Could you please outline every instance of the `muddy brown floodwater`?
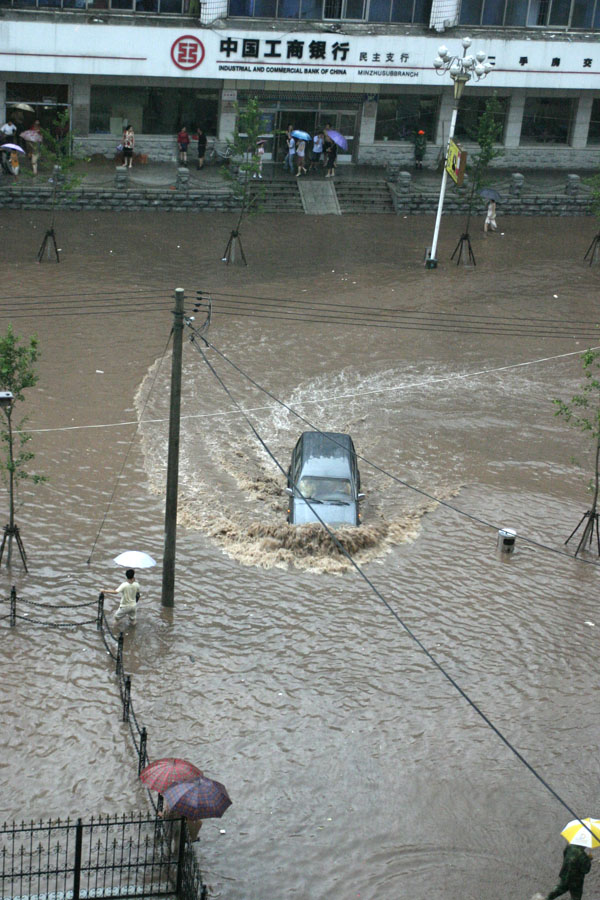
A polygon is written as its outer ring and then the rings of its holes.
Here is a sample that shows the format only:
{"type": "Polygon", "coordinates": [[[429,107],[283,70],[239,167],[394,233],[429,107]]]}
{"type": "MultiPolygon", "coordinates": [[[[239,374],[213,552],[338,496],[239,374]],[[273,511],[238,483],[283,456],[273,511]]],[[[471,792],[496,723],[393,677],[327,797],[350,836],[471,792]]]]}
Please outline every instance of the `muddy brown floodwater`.
{"type": "MultiPolygon", "coordinates": [[[[215,298],[209,338],[229,359],[318,428],[351,432],[363,460],[364,526],[341,536],[381,594],[452,677],[568,804],[582,815],[600,815],[597,702],[594,693],[598,643],[597,567],[563,555],[563,542],[585,509],[590,458],[586,440],[553,416],[552,397],[572,395],[581,380],[578,353],[596,341],[598,270],[581,261],[595,230],[592,219],[501,220],[502,235],[472,235],[478,267],[468,270],[448,262],[463,222],[444,218],[437,272],[421,267],[433,218],[264,216],[244,225],[248,269],[223,266],[220,259],[233,219],[220,215],[77,213],[58,216],[61,265],[34,262],[48,214],[31,210],[3,214],[0,253],[3,259],[2,324],[41,338],[40,382],[26,400],[36,468],[49,476],[47,485],[20,485],[18,519],[30,560],[31,574],[1,571],[3,596],[15,582],[21,597],[59,604],[83,601],[119,583],[112,557],[125,548],[140,548],[161,559],[170,358],[163,356],[171,324],[172,288],[182,285],[191,299],[200,288],[215,298]],[[519,532],[515,556],[498,559],[495,526],[519,532]],[[430,498],[442,498],[475,518],[461,515],[430,498]],[[86,562],[108,508],[90,565],[86,562]]],[[[524,898],[554,885],[562,850],[561,828],[572,817],[510,751],[432,664],[365,582],[314,528],[296,532],[285,524],[284,479],[195,349],[185,344],[176,607],[172,615],[160,609],[161,568],[139,573],[144,595],[137,627],[126,634],[125,657],[139,720],[148,728],[150,757],[181,754],[227,785],[234,803],[221,821],[207,821],[198,852],[213,896],[231,900],[352,900],[524,898]]],[[[2,623],[2,711],[4,750],[0,763],[0,814],[4,820],[147,809],[120,709],[113,670],[93,625],[64,633],[21,622],[14,630],[2,623]]],[[[285,469],[305,422],[264,394],[211,349],[207,356],[285,469]]],[[[592,897],[599,878],[593,870],[586,888],[592,897]]]]}

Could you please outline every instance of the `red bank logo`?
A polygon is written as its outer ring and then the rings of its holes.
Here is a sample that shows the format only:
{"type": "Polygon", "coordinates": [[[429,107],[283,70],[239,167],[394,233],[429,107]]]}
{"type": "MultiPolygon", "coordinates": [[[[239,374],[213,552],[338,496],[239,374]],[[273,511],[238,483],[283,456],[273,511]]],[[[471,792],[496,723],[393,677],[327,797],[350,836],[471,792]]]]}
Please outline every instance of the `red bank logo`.
{"type": "Polygon", "coordinates": [[[205,54],[204,46],[200,40],[192,35],[184,35],[176,40],[171,47],[171,56],[172,60],[177,67],[184,70],[191,70],[197,68],[203,61],[205,54]]]}

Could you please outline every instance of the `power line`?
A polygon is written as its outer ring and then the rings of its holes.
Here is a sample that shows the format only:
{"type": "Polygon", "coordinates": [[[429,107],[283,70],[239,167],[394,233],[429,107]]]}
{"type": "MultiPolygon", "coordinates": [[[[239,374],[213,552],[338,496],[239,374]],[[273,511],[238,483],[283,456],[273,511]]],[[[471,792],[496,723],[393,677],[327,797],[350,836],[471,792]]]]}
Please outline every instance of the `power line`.
{"type": "MultiPolygon", "coordinates": [[[[357,453],[357,458],[372,468],[404,487],[415,492],[460,515],[491,529],[498,530],[498,526],[464,510],[457,506],[439,498],[424,489],[415,486],[384,469],[376,463],[357,453]]],[[[205,344],[213,350],[236,371],[258,389],[307,425],[314,431],[323,434],[321,430],[309,420],[268,390],[262,386],[230,359],[211,342],[204,338],[205,344]]],[[[580,557],[574,557],[562,550],[550,546],[521,534],[520,539],[531,545],[578,562],[598,567],[600,563],[580,557]]]]}
{"type": "MultiPolygon", "coordinates": [[[[303,496],[297,485],[293,482],[293,488],[307,504],[340,552],[344,555],[351,565],[413,641],[442,675],[513,754],[560,804],[592,834],[591,829],[584,823],[570,806],[516,748],[450,674],[427,648],[391,605],[320,516],[317,511],[307,498],[303,496]]],[[[287,476],[286,471],[270,449],[229,389],[210,362],[196,340],[196,330],[187,323],[192,331],[191,343],[200,353],[204,361],[229,398],[244,418],[260,443],[283,475],[287,476]]],[[[212,344],[202,337],[201,339],[206,345],[221,355],[212,344]]]]}

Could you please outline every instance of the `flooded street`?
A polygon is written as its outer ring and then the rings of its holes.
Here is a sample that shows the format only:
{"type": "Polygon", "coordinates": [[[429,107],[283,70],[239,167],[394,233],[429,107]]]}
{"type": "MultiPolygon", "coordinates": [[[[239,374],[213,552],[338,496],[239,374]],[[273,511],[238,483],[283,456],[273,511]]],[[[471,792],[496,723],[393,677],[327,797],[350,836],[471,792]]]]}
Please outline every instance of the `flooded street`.
{"type": "MultiPolygon", "coordinates": [[[[594,665],[597,655],[597,566],[569,558],[562,545],[587,507],[592,442],[554,417],[553,397],[569,398],[582,383],[580,352],[597,343],[598,269],[581,262],[596,229],[592,219],[499,219],[499,235],[472,234],[475,270],[449,263],[463,221],[444,217],[436,272],[421,266],[434,218],[263,216],[247,222],[242,231],[249,267],[224,266],[220,258],[234,220],[225,215],[58,213],[61,265],[34,262],[48,213],[25,210],[4,215],[0,255],[5,269],[1,325],[41,339],[40,379],[25,403],[36,469],[50,477],[45,485],[20,484],[17,516],[31,571],[1,569],[2,597],[15,582],[20,597],[55,604],[90,601],[122,579],[112,557],[133,547],[161,559],[171,353],[165,355],[175,286],[185,287],[189,313],[200,290],[213,299],[208,358],[284,469],[302,430],[349,431],[358,450],[364,500],[362,527],[341,532],[341,540],[401,622],[317,528],[287,526],[284,478],[193,345],[185,341],[175,610],[160,609],[161,567],[137,573],[144,594],[136,628],[125,634],[125,658],[138,718],[148,729],[148,756],[184,755],[226,785],[234,803],[222,820],[206,820],[198,852],[211,896],[231,900],[399,900],[497,900],[548,891],[555,885],[564,843],[559,833],[572,816],[522,764],[419,648],[402,622],[537,772],[580,815],[600,815],[594,788],[600,775],[594,665]],[[495,531],[512,526],[519,534],[515,556],[498,558],[495,531]],[[284,408],[244,376],[240,369],[291,408],[284,408]]],[[[1,706],[6,749],[0,762],[1,816],[5,820],[73,816],[147,808],[111,665],[94,624],[63,630],[3,621],[1,706]]],[[[590,897],[600,890],[600,874],[593,869],[585,884],[590,897]]],[[[30,616],[52,622],[46,610],[30,616]]]]}

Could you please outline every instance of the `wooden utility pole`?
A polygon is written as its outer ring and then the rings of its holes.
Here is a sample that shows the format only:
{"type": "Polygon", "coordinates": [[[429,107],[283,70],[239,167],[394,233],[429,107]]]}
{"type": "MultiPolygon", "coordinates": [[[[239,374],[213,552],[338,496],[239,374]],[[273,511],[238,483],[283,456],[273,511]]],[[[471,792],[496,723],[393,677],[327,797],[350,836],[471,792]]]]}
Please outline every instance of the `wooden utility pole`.
{"type": "Polygon", "coordinates": [[[175,562],[176,546],[178,477],[179,459],[181,391],[184,300],[184,290],[178,287],[175,292],[171,381],[169,432],[165,516],[165,536],[163,560],[162,595],[161,603],[163,607],[174,607],[175,562]]]}

